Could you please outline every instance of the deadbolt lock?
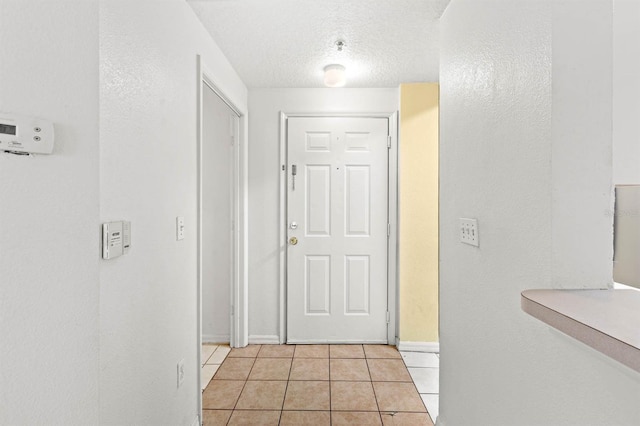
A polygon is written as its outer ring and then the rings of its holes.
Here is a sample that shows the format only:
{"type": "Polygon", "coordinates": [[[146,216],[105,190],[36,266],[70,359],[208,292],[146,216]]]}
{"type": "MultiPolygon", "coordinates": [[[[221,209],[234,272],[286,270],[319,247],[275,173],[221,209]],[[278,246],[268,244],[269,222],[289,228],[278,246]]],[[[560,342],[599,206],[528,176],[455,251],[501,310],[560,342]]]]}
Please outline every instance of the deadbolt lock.
{"type": "Polygon", "coordinates": [[[298,241],[299,240],[295,237],[291,237],[289,241],[291,245],[297,245],[298,241]]]}

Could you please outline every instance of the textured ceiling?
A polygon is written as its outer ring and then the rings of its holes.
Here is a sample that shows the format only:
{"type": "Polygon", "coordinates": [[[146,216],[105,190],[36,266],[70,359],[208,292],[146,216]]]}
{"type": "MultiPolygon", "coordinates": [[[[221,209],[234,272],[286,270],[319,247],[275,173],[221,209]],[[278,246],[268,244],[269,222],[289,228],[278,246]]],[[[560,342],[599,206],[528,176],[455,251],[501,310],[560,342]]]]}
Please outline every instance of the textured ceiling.
{"type": "Polygon", "coordinates": [[[298,87],[322,87],[323,66],[332,63],[342,63],[347,69],[347,87],[395,87],[402,83],[432,81],[438,81],[439,61],[438,21],[450,0],[188,0],[188,2],[248,87],[253,88],[298,87]],[[339,53],[334,44],[337,39],[345,40],[347,46],[339,53]]]}

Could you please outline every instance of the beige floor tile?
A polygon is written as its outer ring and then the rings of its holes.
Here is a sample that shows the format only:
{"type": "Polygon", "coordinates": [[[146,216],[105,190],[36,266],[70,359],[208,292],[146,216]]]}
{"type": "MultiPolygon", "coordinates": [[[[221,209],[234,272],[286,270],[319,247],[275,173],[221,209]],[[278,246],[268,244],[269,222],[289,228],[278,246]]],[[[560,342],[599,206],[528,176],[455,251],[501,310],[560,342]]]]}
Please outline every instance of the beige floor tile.
{"type": "Polygon", "coordinates": [[[365,356],[362,345],[330,345],[330,358],[364,358],[365,356]]]}
{"type": "Polygon", "coordinates": [[[331,416],[329,411],[283,411],[280,420],[280,426],[299,426],[303,425],[324,426],[331,426],[331,416]]]}
{"type": "Polygon", "coordinates": [[[212,354],[214,353],[217,348],[217,345],[205,344],[203,344],[201,348],[201,363],[204,365],[212,354]]]}
{"type": "Polygon", "coordinates": [[[203,426],[222,426],[227,425],[233,411],[231,410],[208,410],[204,409],[203,412],[203,426]]]}
{"type": "Polygon", "coordinates": [[[382,425],[379,412],[355,412],[351,411],[345,412],[341,412],[333,411],[331,414],[333,426],[351,425],[356,426],[361,426],[365,425],[369,426],[382,425]]]}
{"type": "Polygon", "coordinates": [[[280,415],[280,411],[247,410],[235,410],[232,415],[228,425],[235,425],[258,426],[277,426],[279,423],[280,415]]]}
{"type": "Polygon", "coordinates": [[[201,385],[203,391],[207,386],[215,374],[217,370],[220,367],[217,365],[205,365],[202,367],[201,374],[201,385]]]}
{"type": "Polygon", "coordinates": [[[203,393],[203,409],[233,409],[243,389],[245,383],[244,381],[222,380],[217,381],[212,381],[203,393]]]}
{"type": "Polygon", "coordinates": [[[330,376],[331,380],[342,381],[370,381],[371,379],[367,363],[365,359],[330,359],[330,376]]]}
{"type": "Polygon", "coordinates": [[[232,348],[227,357],[236,358],[240,357],[243,358],[251,358],[251,357],[255,358],[260,350],[262,345],[249,345],[243,348],[232,348]]]}
{"type": "Polygon", "coordinates": [[[257,357],[285,358],[292,358],[295,350],[295,345],[262,345],[257,357]]]}
{"type": "Polygon", "coordinates": [[[219,368],[214,377],[214,380],[246,380],[248,377],[255,360],[252,358],[227,358],[219,368]]]}
{"type": "Polygon", "coordinates": [[[296,345],[294,357],[307,358],[329,358],[329,345],[296,345]]]}
{"type": "Polygon", "coordinates": [[[434,426],[428,414],[424,413],[405,413],[401,412],[391,413],[385,413],[381,413],[382,421],[384,426],[434,426]]]}
{"type": "Polygon", "coordinates": [[[331,410],[356,411],[379,411],[371,382],[331,382],[331,410]]]}
{"type": "Polygon", "coordinates": [[[249,380],[288,380],[292,359],[288,358],[257,358],[249,376],[249,380]]]}
{"type": "Polygon", "coordinates": [[[367,362],[371,376],[371,381],[388,381],[407,382],[411,382],[412,379],[404,363],[401,359],[368,359],[367,362]]]}
{"type": "Polygon", "coordinates": [[[289,380],[329,380],[329,359],[296,358],[294,358],[293,361],[289,380]]]}
{"type": "Polygon", "coordinates": [[[383,345],[363,345],[366,357],[367,358],[400,358],[401,360],[401,355],[398,351],[395,346],[383,345]]]}
{"type": "Polygon", "coordinates": [[[330,410],[330,387],[328,381],[292,381],[288,384],[283,410],[330,410]]]}
{"type": "Polygon", "coordinates": [[[388,411],[393,412],[397,411],[412,412],[426,412],[425,407],[413,383],[377,382],[373,382],[376,397],[380,411],[388,411]]]}
{"type": "Polygon", "coordinates": [[[211,357],[210,357],[206,363],[209,364],[218,364],[218,365],[222,364],[231,350],[231,348],[227,346],[218,346],[218,347],[211,357]]]}
{"type": "Polygon", "coordinates": [[[287,381],[247,381],[245,386],[236,405],[236,409],[281,410],[287,385],[287,381]]]}

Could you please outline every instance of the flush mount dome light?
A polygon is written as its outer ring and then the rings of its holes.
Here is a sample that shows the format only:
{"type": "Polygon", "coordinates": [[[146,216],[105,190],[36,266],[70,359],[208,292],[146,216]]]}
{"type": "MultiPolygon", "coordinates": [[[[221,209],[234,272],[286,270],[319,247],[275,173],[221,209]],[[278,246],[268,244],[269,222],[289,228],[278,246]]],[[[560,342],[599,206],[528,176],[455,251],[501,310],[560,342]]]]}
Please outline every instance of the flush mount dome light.
{"type": "Polygon", "coordinates": [[[346,71],[344,66],[339,64],[331,64],[324,67],[324,84],[328,87],[343,87],[346,83],[346,71]]]}

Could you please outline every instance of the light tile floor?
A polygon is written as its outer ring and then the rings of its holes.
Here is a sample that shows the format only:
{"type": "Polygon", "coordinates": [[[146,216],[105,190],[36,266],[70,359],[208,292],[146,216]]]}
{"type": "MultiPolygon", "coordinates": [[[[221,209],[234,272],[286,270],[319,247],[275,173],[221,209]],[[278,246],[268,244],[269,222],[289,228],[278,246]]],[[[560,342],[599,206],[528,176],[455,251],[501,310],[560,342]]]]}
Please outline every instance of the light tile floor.
{"type": "Polygon", "coordinates": [[[438,358],[435,354],[399,353],[394,347],[381,345],[253,345],[244,348],[231,350],[227,347],[206,345],[203,349],[203,422],[204,426],[223,425],[419,425],[432,426],[437,413],[438,388],[437,384],[438,358]],[[207,379],[210,374],[214,375],[212,380],[207,379]],[[421,395],[419,389],[426,390],[421,395]]]}
{"type": "Polygon", "coordinates": [[[231,350],[231,348],[226,344],[217,345],[213,344],[203,344],[201,350],[202,372],[202,391],[206,388],[213,377],[231,350]]]}
{"type": "Polygon", "coordinates": [[[434,423],[439,413],[439,354],[418,352],[408,352],[402,351],[401,355],[407,367],[415,385],[434,423]]]}

